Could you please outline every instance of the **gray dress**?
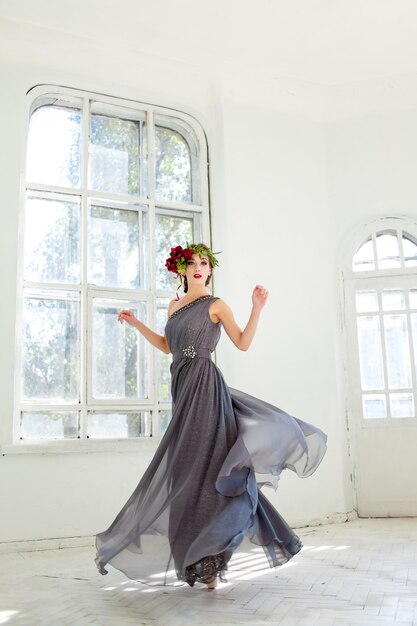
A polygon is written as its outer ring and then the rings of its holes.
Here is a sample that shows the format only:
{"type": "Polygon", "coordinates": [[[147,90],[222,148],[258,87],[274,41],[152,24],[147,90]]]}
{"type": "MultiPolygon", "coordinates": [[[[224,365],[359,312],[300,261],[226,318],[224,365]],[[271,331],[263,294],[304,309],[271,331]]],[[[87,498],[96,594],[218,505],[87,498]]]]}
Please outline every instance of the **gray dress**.
{"type": "Polygon", "coordinates": [[[171,422],[148,468],[131,496],[108,529],[96,536],[97,553],[96,563],[101,574],[105,574],[108,563],[125,573],[130,578],[152,584],[167,583],[172,579],[185,581],[192,586],[196,582],[209,583],[218,573],[221,577],[232,554],[245,537],[263,547],[270,566],[274,567],[286,562],[301,549],[303,544],[258,488],[263,484],[276,484],[282,469],[289,468],[302,477],[309,476],[318,466],[326,450],[326,435],[319,429],[298,419],[267,403],[228,387],[221,373],[210,357],[220,337],[220,324],[212,323],[208,310],[215,297],[206,295],[184,306],[172,315],[166,325],[165,332],[173,357],[171,368],[173,409],[171,422]],[[140,556],[146,552],[151,558],[140,556]]]}

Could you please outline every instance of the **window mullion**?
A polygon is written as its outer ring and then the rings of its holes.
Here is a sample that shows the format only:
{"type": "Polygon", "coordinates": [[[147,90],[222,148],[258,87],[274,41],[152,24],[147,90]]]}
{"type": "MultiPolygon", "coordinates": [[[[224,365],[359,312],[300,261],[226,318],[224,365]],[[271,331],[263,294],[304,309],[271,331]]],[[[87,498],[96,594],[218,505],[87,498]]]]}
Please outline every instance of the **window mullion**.
{"type": "Polygon", "coordinates": [[[26,292],[32,292],[45,291],[43,292],[55,291],[59,293],[61,291],[65,292],[72,291],[76,291],[81,292],[82,288],[81,284],[69,283],[61,283],[45,282],[43,283],[35,281],[28,281],[23,281],[23,286],[26,292]]]}
{"type": "MultiPolygon", "coordinates": [[[[149,213],[149,232],[153,234],[150,238],[149,254],[151,259],[156,258],[155,239],[155,177],[154,173],[155,169],[154,165],[155,159],[154,121],[152,111],[148,111],[147,116],[147,148],[148,152],[147,156],[148,178],[149,213]]],[[[151,262],[150,267],[150,283],[152,291],[155,287],[156,281],[156,273],[154,265],[151,262]]]]}
{"type": "Polygon", "coordinates": [[[414,353],[413,334],[412,330],[411,315],[409,297],[409,291],[407,287],[404,288],[405,293],[406,311],[407,321],[408,339],[410,359],[412,379],[412,389],[414,409],[414,415],[417,415],[416,396],[417,385],[416,366],[416,356],[414,353]]]}
{"type": "Polygon", "coordinates": [[[372,242],[374,258],[374,266],[376,270],[379,270],[379,262],[377,250],[376,239],[376,234],[374,231],[372,234],[372,242]]]}
{"type": "Polygon", "coordinates": [[[377,290],[378,298],[379,314],[380,322],[381,344],[382,351],[383,357],[384,379],[384,391],[386,399],[387,417],[391,417],[391,412],[389,392],[388,373],[387,360],[387,356],[385,340],[385,329],[384,316],[382,304],[382,289],[378,288],[377,290]]]}
{"type": "Polygon", "coordinates": [[[58,402],[34,402],[30,400],[26,400],[21,402],[21,410],[29,412],[32,411],[79,411],[79,404],[70,402],[66,403],[62,401],[58,402]]]}
{"type": "MultiPolygon", "coordinates": [[[[152,111],[148,109],[146,126],[147,138],[147,154],[149,210],[148,220],[149,238],[149,257],[151,260],[156,258],[156,237],[155,228],[156,224],[155,215],[155,143],[154,116],[152,111]]],[[[150,327],[156,329],[156,299],[155,295],[156,285],[156,270],[155,263],[149,262],[149,269],[150,290],[152,295],[151,301],[148,305],[148,318],[150,327]]],[[[153,419],[155,414],[157,399],[157,390],[156,386],[157,374],[156,370],[157,366],[157,360],[155,357],[154,350],[149,350],[149,388],[150,398],[154,405],[154,409],[152,413],[153,419]]]]}
{"type": "Polygon", "coordinates": [[[173,202],[165,201],[167,200],[158,199],[158,208],[166,209],[171,210],[177,210],[182,212],[187,211],[191,212],[204,213],[204,208],[202,205],[189,203],[173,202]]]}
{"type": "Polygon", "coordinates": [[[89,203],[88,192],[89,140],[90,112],[90,100],[86,96],[83,100],[82,152],[82,186],[81,209],[82,213],[81,228],[81,282],[82,286],[81,309],[81,342],[80,355],[81,361],[80,400],[81,414],[80,435],[82,439],[86,439],[87,435],[87,394],[89,381],[88,380],[90,369],[87,347],[90,335],[88,301],[88,207],[89,203]]]}
{"type": "Polygon", "coordinates": [[[81,194],[80,188],[71,188],[58,186],[45,183],[37,183],[29,182],[26,187],[27,192],[37,192],[41,194],[45,193],[52,194],[56,194],[60,196],[65,195],[75,196],[79,197],[81,194]]]}
{"type": "Polygon", "coordinates": [[[93,334],[92,330],[93,318],[92,314],[93,306],[94,290],[88,290],[86,297],[86,327],[87,329],[85,345],[86,363],[86,380],[85,399],[87,407],[94,403],[94,400],[92,392],[93,388],[92,382],[93,374],[92,338],[93,334]]]}
{"type": "Polygon", "coordinates": [[[104,294],[106,298],[108,294],[112,297],[117,297],[113,294],[117,294],[121,299],[126,299],[126,297],[131,300],[138,299],[149,299],[150,289],[137,289],[125,287],[106,287],[106,286],[91,284],[91,282],[88,286],[88,293],[100,294],[104,294]]]}
{"type": "Polygon", "coordinates": [[[112,193],[110,192],[105,192],[91,189],[87,189],[88,195],[96,200],[100,200],[104,201],[107,207],[108,202],[112,202],[118,204],[122,203],[128,205],[126,209],[129,209],[129,205],[141,204],[146,205],[148,204],[148,199],[144,197],[132,195],[112,193]]]}
{"type": "Polygon", "coordinates": [[[149,288],[149,285],[146,284],[146,278],[144,269],[145,245],[144,227],[146,222],[144,218],[143,211],[141,208],[138,212],[138,240],[139,262],[139,285],[142,290],[145,286],[149,288]]]}
{"type": "Polygon", "coordinates": [[[398,247],[399,249],[400,261],[402,272],[404,272],[405,266],[405,261],[403,247],[403,240],[402,242],[403,236],[403,231],[399,229],[397,232],[398,247]]]}

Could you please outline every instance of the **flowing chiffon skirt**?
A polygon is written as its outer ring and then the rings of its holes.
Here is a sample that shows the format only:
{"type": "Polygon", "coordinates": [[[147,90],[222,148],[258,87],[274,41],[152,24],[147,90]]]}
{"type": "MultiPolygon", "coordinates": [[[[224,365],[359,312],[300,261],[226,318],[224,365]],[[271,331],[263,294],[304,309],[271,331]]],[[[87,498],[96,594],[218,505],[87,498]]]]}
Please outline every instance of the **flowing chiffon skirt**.
{"type": "Polygon", "coordinates": [[[301,541],[258,488],[265,483],[276,487],[281,471],[287,468],[306,478],[317,468],[326,450],[326,435],[319,429],[290,415],[274,406],[240,391],[228,387],[221,373],[209,356],[220,336],[220,325],[212,322],[208,314],[209,307],[214,298],[208,296],[199,299],[177,311],[168,321],[165,332],[174,357],[171,367],[173,408],[172,419],[149,466],[131,496],[108,529],[96,536],[97,551],[96,563],[101,574],[107,573],[105,566],[109,564],[122,571],[130,578],[152,584],[168,584],[177,580],[184,581],[192,586],[196,582],[208,583],[218,574],[222,575],[233,553],[245,537],[255,544],[263,547],[270,567],[282,565],[301,549],[301,541]],[[152,558],[142,558],[145,552],[152,558]]]}

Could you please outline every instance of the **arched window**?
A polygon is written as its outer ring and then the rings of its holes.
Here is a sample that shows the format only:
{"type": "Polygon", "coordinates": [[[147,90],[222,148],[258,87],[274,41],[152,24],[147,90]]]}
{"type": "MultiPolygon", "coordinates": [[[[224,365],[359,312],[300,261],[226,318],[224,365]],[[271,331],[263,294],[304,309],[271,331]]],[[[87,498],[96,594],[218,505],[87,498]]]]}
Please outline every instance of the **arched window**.
{"type": "Polygon", "coordinates": [[[22,325],[23,335],[21,356],[19,406],[15,434],[17,440],[134,438],[162,435],[170,417],[169,368],[170,358],[151,349],[134,329],[116,322],[120,308],[130,308],[145,322],[162,333],[168,304],[177,285],[175,278],[165,271],[164,262],[171,246],[189,241],[209,241],[207,147],[203,130],[191,116],[162,108],[64,88],[43,87],[32,90],[28,132],[24,224],[22,325]]]}
{"type": "Polygon", "coordinates": [[[346,273],[348,324],[350,328],[348,348],[351,354],[350,383],[350,393],[355,409],[354,413],[361,416],[364,420],[381,419],[415,418],[417,405],[417,232],[415,225],[398,218],[378,221],[359,242],[353,255],[351,272],[346,273]]]}

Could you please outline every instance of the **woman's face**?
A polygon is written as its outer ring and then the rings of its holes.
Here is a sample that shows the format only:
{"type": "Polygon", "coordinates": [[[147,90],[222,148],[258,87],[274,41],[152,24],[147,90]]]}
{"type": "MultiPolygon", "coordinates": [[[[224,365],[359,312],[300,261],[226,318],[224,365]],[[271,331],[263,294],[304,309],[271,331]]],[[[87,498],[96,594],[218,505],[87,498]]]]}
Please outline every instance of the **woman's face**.
{"type": "Polygon", "coordinates": [[[208,257],[204,256],[200,256],[193,254],[192,258],[187,261],[187,266],[185,274],[187,278],[188,284],[190,287],[192,284],[199,285],[205,285],[206,281],[208,277],[211,273],[211,268],[209,262],[208,257]]]}

